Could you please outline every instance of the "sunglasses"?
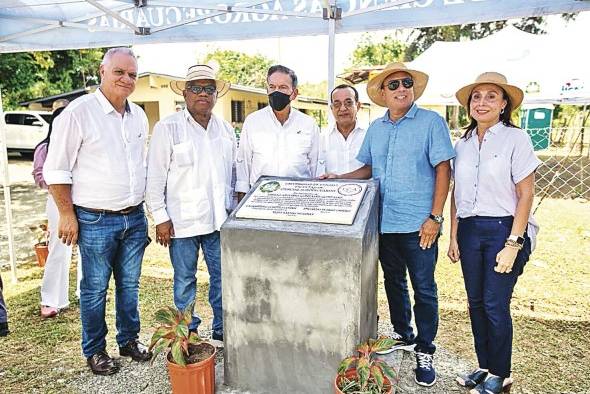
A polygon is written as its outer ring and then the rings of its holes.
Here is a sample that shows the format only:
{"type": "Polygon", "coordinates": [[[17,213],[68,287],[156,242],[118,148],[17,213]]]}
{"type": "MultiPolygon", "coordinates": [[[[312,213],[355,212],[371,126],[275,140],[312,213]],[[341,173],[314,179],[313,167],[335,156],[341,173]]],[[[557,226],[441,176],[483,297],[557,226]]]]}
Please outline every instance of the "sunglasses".
{"type": "Polygon", "coordinates": [[[388,82],[386,86],[390,91],[394,91],[398,89],[401,83],[404,87],[408,89],[413,87],[414,83],[413,79],[409,77],[405,77],[407,78],[399,79],[395,79],[388,82]]]}
{"type": "Polygon", "coordinates": [[[214,85],[201,86],[199,85],[192,85],[194,86],[186,87],[186,90],[191,92],[194,94],[199,94],[205,91],[205,93],[209,95],[213,95],[217,90],[216,86],[214,85]]]}

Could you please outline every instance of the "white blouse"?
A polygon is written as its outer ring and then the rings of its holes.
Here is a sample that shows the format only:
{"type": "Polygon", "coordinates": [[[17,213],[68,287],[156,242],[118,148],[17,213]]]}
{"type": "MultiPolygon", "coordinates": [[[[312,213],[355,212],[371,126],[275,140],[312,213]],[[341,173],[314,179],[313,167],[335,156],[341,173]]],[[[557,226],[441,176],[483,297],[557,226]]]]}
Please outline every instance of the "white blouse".
{"type": "MultiPolygon", "coordinates": [[[[494,217],[509,216],[514,216],[518,200],[516,192],[516,185],[532,173],[542,163],[535,155],[530,137],[524,130],[506,126],[501,121],[486,131],[480,147],[476,132],[472,131],[470,136],[458,140],[455,145],[456,157],[453,162],[453,174],[455,186],[454,195],[458,218],[464,218],[474,216],[490,216],[494,217]]],[[[533,250],[539,226],[531,213],[529,220],[527,231],[533,250]]]]}

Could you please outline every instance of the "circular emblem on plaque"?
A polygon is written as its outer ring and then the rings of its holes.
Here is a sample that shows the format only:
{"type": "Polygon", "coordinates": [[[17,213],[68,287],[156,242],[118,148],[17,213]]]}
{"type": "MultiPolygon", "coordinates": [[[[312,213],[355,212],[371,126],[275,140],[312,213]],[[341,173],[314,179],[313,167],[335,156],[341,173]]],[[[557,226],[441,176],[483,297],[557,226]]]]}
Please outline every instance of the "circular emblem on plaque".
{"type": "Polygon", "coordinates": [[[279,188],[280,190],[280,183],[276,181],[271,181],[261,185],[259,188],[259,190],[266,193],[270,193],[278,190],[279,188]]]}
{"type": "Polygon", "coordinates": [[[358,194],[362,191],[362,187],[360,185],[356,184],[344,184],[337,189],[338,193],[345,196],[350,196],[358,194]]]}

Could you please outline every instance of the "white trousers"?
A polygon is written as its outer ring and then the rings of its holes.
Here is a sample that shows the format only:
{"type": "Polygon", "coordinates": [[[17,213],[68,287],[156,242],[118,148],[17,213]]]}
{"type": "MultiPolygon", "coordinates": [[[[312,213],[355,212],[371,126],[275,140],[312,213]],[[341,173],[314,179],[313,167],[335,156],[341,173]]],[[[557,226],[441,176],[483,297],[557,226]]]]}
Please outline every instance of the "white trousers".
{"type": "MultiPolygon", "coordinates": [[[[48,195],[46,207],[46,213],[48,220],[49,240],[48,251],[48,255],[44,269],[44,273],[41,288],[41,305],[62,309],[69,305],[69,270],[71,262],[72,251],[72,247],[64,244],[58,237],[58,233],[59,211],[51,195],[48,195]]],[[[82,277],[81,268],[81,258],[78,250],[77,279],[77,288],[76,293],[79,297],[80,281],[82,277]]]]}

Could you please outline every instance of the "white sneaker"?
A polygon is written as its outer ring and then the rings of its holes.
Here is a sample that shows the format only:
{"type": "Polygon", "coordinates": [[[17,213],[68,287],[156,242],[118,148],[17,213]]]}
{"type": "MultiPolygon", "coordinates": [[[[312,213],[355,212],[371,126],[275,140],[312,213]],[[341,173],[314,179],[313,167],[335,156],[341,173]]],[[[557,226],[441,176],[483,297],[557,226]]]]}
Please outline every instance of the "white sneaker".
{"type": "Polygon", "coordinates": [[[415,346],[416,345],[412,342],[407,341],[403,339],[400,335],[393,330],[391,337],[395,342],[391,348],[381,351],[375,352],[380,355],[385,355],[391,353],[396,350],[413,351],[415,346]]]}

